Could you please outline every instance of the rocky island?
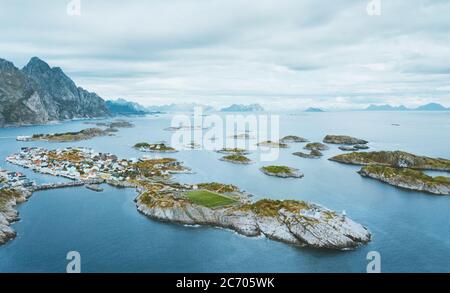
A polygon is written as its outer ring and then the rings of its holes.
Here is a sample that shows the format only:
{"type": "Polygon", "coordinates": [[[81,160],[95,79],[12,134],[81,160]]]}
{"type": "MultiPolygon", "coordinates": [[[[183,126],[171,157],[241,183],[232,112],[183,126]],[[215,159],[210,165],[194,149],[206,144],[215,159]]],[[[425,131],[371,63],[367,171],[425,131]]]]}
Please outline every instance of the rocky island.
{"type": "Polygon", "coordinates": [[[356,152],[334,156],[328,160],[347,164],[362,165],[381,165],[402,168],[406,168],[426,170],[450,171],[450,160],[439,158],[432,158],[424,156],[419,156],[402,151],[381,151],[377,152],[356,152]]]}
{"type": "Polygon", "coordinates": [[[247,157],[243,155],[237,154],[230,154],[232,155],[227,155],[221,158],[220,160],[236,164],[250,164],[251,162],[251,160],[247,157]]]}
{"type": "Polygon", "coordinates": [[[87,140],[91,139],[95,137],[111,135],[116,130],[112,129],[103,130],[99,128],[89,128],[76,132],[72,132],[49,134],[35,134],[30,137],[17,137],[17,140],[30,141],[38,141],[59,142],[67,142],[87,140]]]}
{"type": "Polygon", "coordinates": [[[239,134],[231,135],[230,138],[236,139],[240,139],[247,140],[254,138],[248,133],[243,133],[239,134]]]}
{"type": "Polygon", "coordinates": [[[302,137],[297,136],[293,135],[289,135],[287,136],[286,136],[281,139],[280,140],[281,143],[301,143],[308,142],[308,140],[302,137]]]}
{"type": "Polygon", "coordinates": [[[177,150],[163,143],[150,144],[145,142],[141,142],[134,145],[134,148],[140,151],[144,152],[148,152],[167,153],[173,153],[177,152],[177,150]]]}
{"type": "Polygon", "coordinates": [[[324,155],[319,150],[313,149],[313,151],[312,149],[308,155],[308,153],[300,152],[294,152],[293,155],[298,156],[303,158],[316,159],[320,158],[324,155]]]}
{"type": "Polygon", "coordinates": [[[321,151],[328,150],[329,148],[328,146],[319,142],[315,142],[313,143],[309,143],[305,145],[304,149],[311,150],[311,151],[314,150],[321,151]]]}
{"type": "Polygon", "coordinates": [[[97,127],[89,128],[81,130],[82,131],[48,134],[35,134],[31,136],[18,136],[15,140],[22,141],[37,141],[60,142],[69,142],[87,140],[91,139],[95,137],[104,136],[112,136],[119,131],[118,128],[130,128],[134,126],[133,124],[127,121],[121,120],[117,120],[107,123],[103,122],[99,122],[95,123],[91,122],[86,122],[86,124],[94,124],[97,126],[101,127],[103,126],[107,128],[101,129],[97,127]]]}
{"type": "Polygon", "coordinates": [[[285,166],[277,166],[273,165],[271,166],[267,166],[260,168],[260,171],[267,175],[272,176],[284,178],[300,178],[304,177],[304,174],[302,173],[297,169],[285,166]]]}
{"type": "Polygon", "coordinates": [[[364,167],[358,172],[361,176],[368,177],[399,187],[412,190],[425,192],[438,195],[450,195],[450,178],[443,176],[432,177],[427,175],[421,171],[407,168],[397,168],[379,165],[370,165],[364,167]]]}
{"type": "MultiPolygon", "coordinates": [[[[120,159],[112,154],[96,153],[90,149],[80,148],[49,151],[41,148],[23,148],[20,153],[14,154],[7,158],[8,162],[31,169],[37,172],[66,177],[83,182],[87,180],[103,181],[114,186],[131,187],[136,188],[139,194],[136,200],[137,210],[153,219],[175,223],[205,225],[230,229],[245,236],[258,236],[263,235],[270,239],[306,247],[344,250],[355,248],[370,241],[372,236],[367,229],[344,215],[338,214],[318,205],[301,201],[287,200],[283,201],[265,199],[253,202],[249,199],[249,195],[234,186],[219,183],[181,184],[173,181],[171,174],[189,170],[175,159],[142,159],[135,161],[120,159]]],[[[5,197],[8,202],[22,200],[22,196],[2,192],[0,208],[2,212],[0,226],[3,243],[12,238],[14,233],[4,223],[5,197]]]]}
{"type": "Polygon", "coordinates": [[[239,155],[248,155],[250,152],[247,150],[239,148],[224,148],[217,151],[217,153],[232,155],[234,154],[239,155]]]}
{"type": "Polygon", "coordinates": [[[356,151],[368,149],[370,148],[366,145],[341,145],[343,146],[339,146],[338,148],[343,151],[356,151]]]}
{"type": "Polygon", "coordinates": [[[275,142],[270,140],[266,141],[265,141],[257,143],[257,146],[263,147],[274,148],[288,148],[289,146],[287,144],[279,142],[275,142]]]}
{"type": "Polygon", "coordinates": [[[327,135],[323,140],[324,143],[336,144],[353,145],[361,145],[366,144],[369,142],[368,141],[361,139],[345,135],[327,135]]]}

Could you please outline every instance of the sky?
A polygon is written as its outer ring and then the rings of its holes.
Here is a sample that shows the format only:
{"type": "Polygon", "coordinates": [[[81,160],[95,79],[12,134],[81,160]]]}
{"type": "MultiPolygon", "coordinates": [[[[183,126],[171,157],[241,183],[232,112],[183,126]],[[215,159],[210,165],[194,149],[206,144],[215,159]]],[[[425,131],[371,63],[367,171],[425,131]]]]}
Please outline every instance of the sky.
{"type": "Polygon", "coordinates": [[[194,102],[220,107],[234,103],[259,103],[269,109],[303,109],[309,107],[319,107],[327,109],[345,109],[362,108],[372,104],[406,105],[412,107],[429,102],[438,102],[450,107],[450,0],[378,0],[381,4],[380,15],[368,15],[367,6],[372,0],[181,0],[80,0],[80,15],[68,15],[67,6],[72,0],[0,0],[0,58],[10,60],[18,67],[24,66],[32,56],[37,56],[54,66],[58,66],[80,86],[97,93],[105,99],[123,98],[146,105],[194,102]]]}

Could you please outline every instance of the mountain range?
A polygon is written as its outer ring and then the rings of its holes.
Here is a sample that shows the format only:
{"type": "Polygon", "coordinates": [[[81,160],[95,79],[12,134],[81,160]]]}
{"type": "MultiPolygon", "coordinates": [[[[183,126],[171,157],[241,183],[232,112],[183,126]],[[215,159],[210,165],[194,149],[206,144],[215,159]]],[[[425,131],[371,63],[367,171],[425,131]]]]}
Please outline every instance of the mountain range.
{"type": "Polygon", "coordinates": [[[192,112],[197,108],[201,108],[203,112],[210,112],[216,110],[211,106],[195,103],[182,103],[178,104],[172,103],[172,104],[153,106],[146,107],[147,110],[153,112],[192,112]]]}
{"type": "Polygon", "coordinates": [[[414,108],[408,108],[402,105],[398,106],[392,106],[387,104],[383,105],[371,105],[364,110],[369,111],[450,111],[450,108],[447,108],[440,104],[436,103],[430,103],[414,108]]]}
{"type": "Polygon", "coordinates": [[[19,69],[12,63],[4,59],[0,59],[0,127],[11,125],[37,124],[77,118],[88,118],[109,116],[110,112],[106,106],[105,101],[96,94],[88,91],[78,86],[58,67],[50,67],[47,63],[36,57],[33,57],[24,68],[19,69]]]}
{"type": "Polygon", "coordinates": [[[264,108],[259,104],[251,104],[247,105],[239,104],[234,104],[232,105],[221,109],[221,112],[263,112],[264,110],[264,108]]]}
{"type": "Polygon", "coordinates": [[[325,111],[319,108],[309,107],[311,108],[308,108],[304,111],[307,112],[325,112],[325,111]]]}

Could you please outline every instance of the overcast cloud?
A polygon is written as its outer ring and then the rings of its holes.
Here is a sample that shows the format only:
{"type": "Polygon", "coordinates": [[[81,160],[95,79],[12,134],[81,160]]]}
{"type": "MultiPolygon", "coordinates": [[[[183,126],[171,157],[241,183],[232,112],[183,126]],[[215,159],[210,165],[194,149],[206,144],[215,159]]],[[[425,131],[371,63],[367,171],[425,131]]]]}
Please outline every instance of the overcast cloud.
{"type": "Polygon", "coordinates": [[[360,108],[372,104],[386,103],[411,106],[434,101],[450,107],[450,0],[382,0],[381,16],[368,16],[366,10],[368,0],[313,0],[309,1],[293,0],[177,0],[141,0],[125,1],[103,0],[81,0],[81,16],[70,16],[65,13],[68,0],[14,1],[0,0],[0,58],[8,59],[21,68],[33,56],[38,56],[53,66],[59,66],[80,85],[99,94],[106,99],[124,98],[148,105],[176,102],[198,102],[220,106],[238,102],[244,103],[257,102],[268,108],[277,109],[314,107],[337,108],[360,108]]]}

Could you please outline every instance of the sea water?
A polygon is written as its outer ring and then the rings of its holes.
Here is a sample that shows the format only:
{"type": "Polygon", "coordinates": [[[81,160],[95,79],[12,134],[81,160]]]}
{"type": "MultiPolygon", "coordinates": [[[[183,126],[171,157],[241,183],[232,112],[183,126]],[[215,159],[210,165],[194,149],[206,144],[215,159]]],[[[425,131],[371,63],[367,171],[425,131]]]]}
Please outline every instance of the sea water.
{"type": "MultiPolygon", "coordinates": [[[[175,176],[179,181],[188,183],[216,181],[236,185],[253,194],[255,199],[264,198],[304,200],[317,203],[339,212],[346,211],[347,216],[369,228],[373,236],[372,242],[353,251],[333,251],[301,248],[260,237],[248,238],[227,230],[208,227],[191,227],[154,221],[138,213],[133,201],[137,194],[133,189],[118,189],[107,186],[100,194],[81,187],[36,192],[27,203],[19,205],[21,220],[11,226],[19,233],[15,239],[0,247],[0,272],[65,272],[67,263],[66,256],[69,251],[78,251],[81,256],[81,271],[86,272],[365,272],[368,261],[365,256],[372,250],[381,254],[381,271],[386,272],[450,272],[450,197],[432,195],[400,189],[368,178],[363,178],[356,173],[360,167],[340,164],[326,159],[342,152],[333,144],[321,159],[306,159],[294,156],[292,152],[301,151],[304,144],[293,144],[287,149],[281,149],[276,162],[260,162],[257,151],[248,156],[255,161],[249,165],[236,165],[218,160],[222,155],[206,150],[184,150],[167,156],[179,159],[195,173],[175,176]],[[257,169],[268,164],[286,165],[297,168],[306,176],[301,179],[283,179],[264,175],[257,169]]],[[[321,141],[326,134],[345,134],[368,140],[371,150],[402,150],[421,155],[450,159],[450,112],[330,112],[318,113],[280,114],[280,135],[298,135],[313,141],[321,141]]],[[[0,167],[23,172],[38,183],[55,182],[66,179],[39,174],[5,162],[4,158],[26,146],[38,146],[50,149],[78,146],[90,147],[99,152],[110,152],[124,158],[137,158],[143,155],[131,147],[138,142],[170,141],[172,132],[163,130],[171,124],[171,115],[161,115],[130,119],[136,127],[121,129],[115,136],[98,137],[91,140],[66,143],[34,142],[17,142],[14,137],[21,135],[77,131],[90,126],[82,120],[49,125],[0,129],[0,167]]]]}

